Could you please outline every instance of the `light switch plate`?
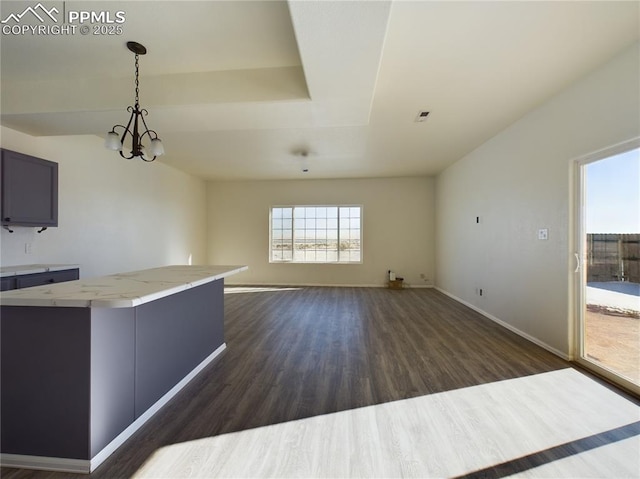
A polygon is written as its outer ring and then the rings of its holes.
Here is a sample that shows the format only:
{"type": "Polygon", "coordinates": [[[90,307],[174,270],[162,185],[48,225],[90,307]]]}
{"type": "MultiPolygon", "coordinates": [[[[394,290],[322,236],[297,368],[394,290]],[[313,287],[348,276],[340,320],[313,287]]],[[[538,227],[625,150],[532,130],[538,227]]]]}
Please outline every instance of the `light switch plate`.
{"type": "Polygon", "coordinates": [[[544,228],[545,229],[539,229],[538,232],[538,239],[541,240],[548,240],[548,229],[544,228]]]}

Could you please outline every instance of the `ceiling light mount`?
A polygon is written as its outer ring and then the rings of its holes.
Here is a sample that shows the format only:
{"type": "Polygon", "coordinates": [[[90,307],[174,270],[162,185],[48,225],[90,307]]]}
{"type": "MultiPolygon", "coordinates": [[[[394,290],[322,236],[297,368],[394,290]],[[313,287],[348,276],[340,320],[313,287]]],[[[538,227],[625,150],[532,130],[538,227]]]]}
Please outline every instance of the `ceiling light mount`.
{"type": "Polygon", "coordinates": [[[301,171],[304,173],[308,173],[309,171],[308,161],[310,153],[308,147],[298,147],[300,148],[293,149],[292,152],[295,156],[299,157],[301,165],[301,171]]]}
{"type": "Polygon", "coordinates": [[[131,114],[128,122],[126,126],[118,124],[114,126],[108,134],[105,143],[105,147],[111,150],[118,151],[123,158],[128,159],[138,157],[144,161],[149,162],[153,161],[164,153],[164,148],[161,141],[155,131],[148,128],[145,121],[144,116],[148,115],[148,110],[140,108],[139,101],[139,55],[144,55],[148,52],[145,47],[138,42],[127,42],[127,47],[131,52],[135,54],[135,101],[134,106],[128,106],[127,109],[131,114]],[[125,142],[131,144],[130,154],[127,156],[123,152],[125,142]],[[148,151],[143,143],[144,139],[149,140],[149,144],[148,151]],[[140,127],[144,128],[144,132],[140,133],[140,127]],[[120,136],[116,130],[121,130],[120,136]]]}
{"type": "Polygon", "coordinates": [[[147,52],[146,47],[139,43],[131,41],[128,41],[126,45],[129,50],[135,54],[140,55],[145,55],[147,52]]]}

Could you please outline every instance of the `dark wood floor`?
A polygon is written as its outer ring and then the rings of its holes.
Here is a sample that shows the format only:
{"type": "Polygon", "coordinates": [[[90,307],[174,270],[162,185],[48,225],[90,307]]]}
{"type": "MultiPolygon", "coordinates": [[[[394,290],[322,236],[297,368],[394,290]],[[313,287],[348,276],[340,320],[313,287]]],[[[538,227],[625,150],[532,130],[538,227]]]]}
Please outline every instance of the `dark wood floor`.
{"type": "Polygon", "coordinates": [[[227,350],[90,476],[1,468],[0,475],[5,479],[81,477],[112,479],[130,477],[157,448],[174,443],[317,415],[566,368],[568,363],[432,289],[410,289],[399,291],[371,288],[277,288],[273,291],[243,292],[230,288],[225,300],[227,350]]]}

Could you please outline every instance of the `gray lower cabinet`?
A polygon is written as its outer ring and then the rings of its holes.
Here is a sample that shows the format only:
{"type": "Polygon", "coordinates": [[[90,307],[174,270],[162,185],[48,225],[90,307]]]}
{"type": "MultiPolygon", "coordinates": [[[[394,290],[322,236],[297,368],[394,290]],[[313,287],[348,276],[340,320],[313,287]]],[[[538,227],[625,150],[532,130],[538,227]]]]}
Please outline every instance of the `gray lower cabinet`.
{"type": "Polygon", "coordinates": [[[57,283],[76,280],[79,279],[79,268],[64,270],[13,276],[0,278],[0,290],[5,291],[57,283]]]}
{"type": "Polygon", "coordinates": [[[16,289],[16,280],[15,276],[10,276],[12,277],[4,277],[0,278],[0,291],[6,291],[16,289]]]}

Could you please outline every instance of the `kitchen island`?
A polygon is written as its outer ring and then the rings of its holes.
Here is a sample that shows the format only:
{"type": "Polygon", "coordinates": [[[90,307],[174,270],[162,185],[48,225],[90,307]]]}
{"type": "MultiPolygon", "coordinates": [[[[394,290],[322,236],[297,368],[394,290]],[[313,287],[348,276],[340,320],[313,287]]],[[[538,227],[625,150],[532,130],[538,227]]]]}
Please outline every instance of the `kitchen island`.
{"type": "Polygon", "coordinates": [[[169,266],[0,293],[1,314],[0,319],[1,350],[0,459],[3,466],[34,468],[89,473],[102,462],[224,349],[224,278],[245,270],[247,266],[169,266]]]}

